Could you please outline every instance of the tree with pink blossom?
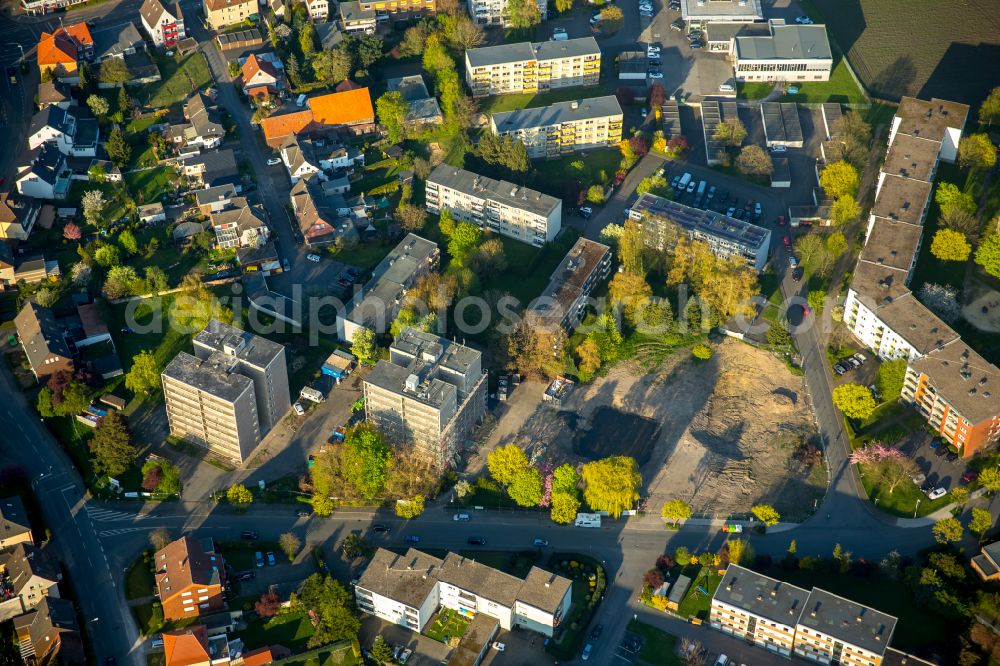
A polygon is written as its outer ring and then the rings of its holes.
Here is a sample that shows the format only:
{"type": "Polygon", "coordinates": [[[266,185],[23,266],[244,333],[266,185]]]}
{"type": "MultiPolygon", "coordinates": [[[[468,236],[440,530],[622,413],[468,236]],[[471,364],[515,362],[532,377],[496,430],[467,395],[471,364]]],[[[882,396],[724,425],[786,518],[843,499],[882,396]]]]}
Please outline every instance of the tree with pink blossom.
{"type": "Polygon", "coordinates": [[[72,241],[78,241],[82,238],[82,233],[78,225],[72,222],[68,222],[63,229],[63,235],[65,239],[72,241]]]}
{"type": "Polygon", "coordinates": [[[919,471],[917,464],[899,449],[880,442],[873,442],[852,452],[849,459],[852,464],[859,465],[867,473],[882,480],[887,486],[888,492],[892,493],[900,483],[915,476],[919,471]]]}
{"type": "Polygon", "coordinates": [[[543,508],[548,508],[551,504],[553,480],[554,476],[554,468],[552,464],[544,462],[537,465],[543,477],[543,492],[541,500],[539,502],[539,506],[543,508]]]}

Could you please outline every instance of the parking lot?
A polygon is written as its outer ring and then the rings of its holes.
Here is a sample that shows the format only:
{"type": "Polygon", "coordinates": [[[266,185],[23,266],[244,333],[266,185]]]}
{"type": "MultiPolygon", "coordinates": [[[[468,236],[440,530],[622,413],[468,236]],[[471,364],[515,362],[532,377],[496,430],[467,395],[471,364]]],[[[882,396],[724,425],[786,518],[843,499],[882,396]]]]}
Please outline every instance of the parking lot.
{"type": "Polygon", "coordinates": [[[959,486],[967,486],[972,477],[962,479],[968,470],[964,461],[956,454],[950,453],[946,445],[939,439],[932,436],[924,430],[915,430],[908,435],[901,445],[901,450],[912,458],[920,469],[923,479],[918,476],[915,480],[926,494],[936,488],[943,488],[948,492],[959,486]]]}

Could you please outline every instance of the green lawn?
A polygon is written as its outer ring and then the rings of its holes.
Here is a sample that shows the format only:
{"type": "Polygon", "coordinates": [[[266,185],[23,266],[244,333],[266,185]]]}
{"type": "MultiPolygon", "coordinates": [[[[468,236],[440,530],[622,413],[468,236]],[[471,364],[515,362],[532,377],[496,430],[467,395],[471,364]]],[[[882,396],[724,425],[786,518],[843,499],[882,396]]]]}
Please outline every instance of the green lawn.
{"type": "Polygon", "coordinates": [[[349,643],[339,643],[326,646],[304,653],[296,655],[280,662],[280,666],[349,666],[360,665],[364,663],[362,659],[355,656],[349,643]]]}
{"type": "Polygon", "coordinates": [[[377,242],[364,242],[354,247],[338,250],[331,244],[329,254],[332,259],[366,270],[371,270],[385,257],[394,246],[394,244],[384,244],[377,242]]]}
{"type": "Polygon", "coordinates": [[[908,479],[901,481],[890,494],[889,485],[880,479],[874,478],[862,472],[861,481],[871,501],[881,510],[892,515],[909,518],[924,516],[929,514],[948,505],[952,501],[950,493],[934,501],[929,500],[927,496],[923,494],[918,486],[908,479]]]}
{"type": "Polygon", "coordinates": [[[563,88],[544,93],[536,94],[531,93],[523,94],[502,95],[485,98],[479,101],[480,111],[484,114],[489,114],[525,108],[532,108],[550,105],[559,102],[585,99],[596,96],[596,92],[591,90],[578,88],[563,88]]]}
{"type": "Polygon", "coordinates": [[[168,192],[174,191],[175,187],[173,183],[177,177],[177,173],[172,167],[162,166],[158,166],[137,171],[133,171],[125,174],[124,179],[137,204],[142,205],[160,201],[162,196],[168,192]]]}
{"type": "Polygon", "coordinates": [[[158,632],[164,627],[164,620],[162,607],[152,605],[159,602],[150,602],[139,605],[132,606],[131,610],[140,631],[143,636],[149,636],[158,632]]]}
{"type": "Polygon", "coordinates": [[[557,240],[539,248],[502,236],[508,267],[504,272],[491,281],[491,288],[495,288],[508,292],[518,299],[523,307],[540,295],[547,285],[552,274],[579,236],[574,230],[567,228],[557,240]]]}
{"type": "Polygon", "coordinates": [[[153,595],[155,583],[155,579],[149,568],[149,564],[145,562],[141,554],[133,563],[128,570],[126,574],[126,598],[131,600],[153,595]]]}
{"type": "MultiPolygon", "coordinates": [[[[104,195],[106,205],[102,215],[103,219],[109,222],[123,217],[125,213],[123,192],[120,184],[110,182],[96,183],[74,180],[69,191],[64,205],[68,207],[80,207],[81,200],[85,192],[93,190],[100,190],[104,195]]],[[[82,221],[82,207],[79,214],[82,221]]]]}
{"type": "Polygon", "coordinates": [[[147,257],[141,252],[137,255],[129,258],[127,262],[141,272],[151,266],[158,266],[167,274],[168,282],[171,287],[179,285],[184,276],[196,267],[201,266],[207,268],[208,260],[200,252],[193,249],[182,250],[173,241],[168,227],[162,225],[144,228],[134,232],[140,249],[149,244],[151,240],[156,239],[158,244],[156,251],[147,257]]]}
{"type": "Polygon", "coordinates": [[[652,626],[636,620],[631,620],[626,630],[643,638],[643,646],[638,655],[638,663],[653,666],[683,666],[684,662],[676,654],[677,638],[673,635],[652,626]]]}
{"type": "Polygon", "coordinates": [[[448,644],[452,638],[461,638],[465,633],[472,619],[461,616],[457,611],[443,607],[440,612],[427,624],[424,630],[425,635],[437,641],[448,644]]]}
{"type": "Polygon", "coordinates": [[[612,180],[621,163],[621,154],[617,148],[589,151],[586,156],[574,154],[555,159],[535,162],[535,166],[543,175],[537,179],[537,186],[539,190],[561,199],[565,195],[567,185],[576,179],[584,183],[601,182],[605,185],[612,180]],[[582,172],[575,169],[570,165],[578,161],[583,162],[584,168],[582,172]]]}
{"type": "Polygon", "coordinates": [[[765,82],[737,82],[737,97],[750,100],[758,100],[766,98],[773,90],[774,84],[765,82]]]}
{"type": "Polygon", "coordinates": [[[270,618],[257,618],[249,622],[246,629],[236,633],[236,636],[242,639],[247,650],[251,650],[275,644],[280,644],[294,651],[306,647],[309,639],[315,631],[305,612],[292,612],[270,618]]]}
{"type": "Polygon", "coordinates": [[[133,92],[144,105],[151,108],[165,108],[181,102],[191,95],[194,91],[208,88],[212,81],[205,56],[198,51],[185,56],[165,57],[156,59],[162,77],[161,81],[141,86],[139,90],[133,92]]]}
{"type": "Polygon", "coordinates": [[[682,618],[696,617],[707,621],[713,594],[721,581],[721,577],[714,569],[707,567],[701,567],[700,570],[688,566],[683,573],[692,577],[692,582],[685,597],[679,605],[677,614],[682,618]],[[693,569],[695,575],[690,574],[693,569]],[[704,592],[698,588],[704,588],[704,592]]]}
{"type": "Polygon", "coordinates": [[[799,92],[793,95],[784,95],[779,101],[786,102],[809,103],[813,104],[829,102],[837,102],[843,104],[866,104],[867,100],[848,70],[842,58],[837,58],[829,82],[809,82],[798,84],[799,92]]]}

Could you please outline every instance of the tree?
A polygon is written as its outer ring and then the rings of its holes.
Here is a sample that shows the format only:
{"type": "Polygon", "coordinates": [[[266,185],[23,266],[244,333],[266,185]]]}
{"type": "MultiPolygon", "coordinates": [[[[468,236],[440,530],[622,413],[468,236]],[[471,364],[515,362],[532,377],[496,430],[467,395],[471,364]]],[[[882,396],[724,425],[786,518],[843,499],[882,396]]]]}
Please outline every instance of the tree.
{"type": "Polygon", "coordinates": [[[455,483],[454,489],[457,496],[461,499],[466,497],[473,493],[473,486],[467,480],[463,479],[455,483]]]}
{"type": "Polygon", "coordinates": [[[342,49],[320,51],[313,59],[311,65],[316,79],[329,86],[341,82],[349,77],[353,63],[351,55],[342,49]]]}
{"type": "Polygon", "coordinates": [[[825,276],[832,268],[835,257],[829,250],[826,243],[821,236],[814,234],[807,234],[796,239],[795,249],[801,263],[806,267],[810,268],[812,272],[825,276]]]}
{"type": "Polygon", "coordinates": [[[198,274],[192,273],[183,278],[180,287],[183,291],[176,296],[173,307],[170,312],[170,324],[177,329],[192,332],[203,330],[212,319],[225,323],[230,323],[234,320],[231,309],[223,306],[219,300],[204,284],[198,274]]]}
{"type": "Polygon", "coordinates": [[[294,561],[296,555],[299,551],[301,547],[301,540],[293,533],[287,532],[280,535],[279,540],[279,546],[286,555],[291,563],[294,561]]]}
{"type": "Polygon", "coordinates": [[[293,608],[307,613],[313,620],[314,632],[307,643],[309,648],[315,647],[337,641],[356,639],[360,626],[360,621],[353,613],[354,603],[353,595],[341,584],[330,576],[317,573],[309,577],[303,585],[300,592],[293,600],[293,608]]]}
{"type": "Polygon", "coordinates": [[[888,487],[888,491],[891,495],[899,484],[913,477],[919,470],[915,462],[897,448],[878,442],[874,442],[853,451],[849,458],[851,464],[865,465],[869,473],[885,482],[888,487]]]}
{"type": "Polygon", "coordinates": [[[105,148],[112,162],[119,167],[124,167],[127,163],[131,155],[131,148],[126,139],[121,129],[116,126],[111,131],[108,138],[105,143],[105,148]]]}
{"type": "Polygon", "coordinates": [[[132,77],[124,58],[108,58],[101,63],[98,78],[101,83],[120,85],[128,82],[132,77]]]}
{"type": "Polygon", "coordinates": [[[648,90],[647,101],[651,109],[655,111],[661,107],[666,102],[666,94],[662,85],[658,83],[653,83],[648,90]]]}
{"type": "Polygon", "coordinates": [[[844,196],[854,197],[857,193],[860,183],[859,175],[855,167],[845,161],[841,160],[830,163],[820,172],[820,184],[828,196],[835,199],[844,196]]]}
{"type": "Polygon", "coordinates": [[[983,241],[979,245],[975,254],[975,262],[983,267],[984,271],[988,274],[994,277],[1000,278],[1000,232],[996,232],[989,236],[983,241]]]}
{"type": "Polygon", "coordinates": [[[602,204],[605,199],[605,195],[604,186],[597,184],[593,184],[587,189],[586,198],[588,202],[596,204],[602,204]]]}
{"type": "Polygon", "coordinates": [[[977,210],[977,205],[972,195],[959,189],[955,184],[948,182],[940,182],[935,192],[935,201],[938,205],[943,213],[953,208],[966,211],[968,213],[974,215],[977,210]]]}
{"type": "Polygon", "coordinates": [[[946,544],[961,541],[964,531],[960,522],[954,518],[948,518],[937,521],[932,528],[932,533],[936,541],[941,544],[946,544]]]}
{"type": "Polygon", "coordinates": [[[315,52],[315,30],[311,22],[305,22],[299,29],[299,41],[300,49],[306,61],[310,60],[315,52]]]}
{"type": "Polygon", "coordinates": [[[969,238],[977,238],[979,230],[979,221],[975,214],[959,206],[950,206],[942,209],[938,219],[940,224],[949,229],[963,233],[969,238]]]}
{"type": "Polygon", "coordinates": [[[424,496],[419,494],[410,499],[403,499],[397,500],[394,507],[396,515],[401,518],[408,519],[415,519],[423,513],[425,505],[425,500],[424,496]]]}
{"type": "Polygon", "coordinates": [[[242,69],[238,61],[234,60],[228,63],[227,68],[227,72],[230,78],[235,81],[237,79],[241,76],[242,69]]]}
{"type": "Polygon", "coordinates": [[[154,355],[146,349],[132,357],[132,365],[125,378],[125,387],[135,394],[140,393],[147,394],[152,390],[160,388],[161,382],[160,370],[154,355]]]}
{"type": "Polygon", "coordinates": [[[980,485],[992,492],[1000,491],[1000,470],[994,467],[986,467],[981,470],[978,479],[980,485]]]}
{"type": "Polygon", "coordinates": [[[787,326],[784,322],[780,321],[770,325],[765,335],[768,344],[774,347],[790,347],[793,342],[787,326]]]}
{"type": "Polygon", "coordinates": [[[393,658],[392,648],[382,635],[378,635],[374,641],[370,652],[372,656],[378,664],[383,665],[392,662],[393,658]]]}
{"type": "Polygon", "coordinates": [[[780,515],[773,506],[765,504],[760,504],[752,506],[751,513],[766,526],[770,527],[776,525],[780,520],[780,515]]]}
{"type": "Polygon", "coordinates": [[[551,503],[550,517],[552,521],[558,524],[567,524],[572,523],[575,519],[580,507],[580,502],[575,496],[564,493],[553,492],[551,503]]]}
{"type": "Polygon", "coordinates": [[[607,22],[620,22],[624,20],[624,16],[622,10],[614,4],[606,4],[600,11],[601,20],[607,22]]]}
{"type": "Polygon", "coordinates": [[[275,616],[280,609],[281,603],[277,593],[274,589],[270,589],[262,594],[262,596],[254,603],[254,609],[258,616],[265,618],[270,618],[275,616]]]}
{"type": "Polygon", "coordinates": [[[832,257],[838,257],[848,250],[848,244],[844,235],[842,232],[837,231],[830,234],[826,239],[825,243],[826,249],[832,257]]]}
{"type": "Polygon", "coordinates": [[[362,424],[349,431],[341,448],[341,472],[344,478],[360,496],[367,499],[378,497],[384,488],[388,472],[393,467],[393,454],[380,433],[370,425],[362,424]]]}
{"type": "Polygon", "coordinates": [[[979,119],[983,124],[991,125],[1000,123],[1000,86],[992,89],[988,96],[981,104],[979,110],[979,119]]]}
{"type": "Polygon", "coordinates": [[[594,339],[589,337],[577,346],[576,353],[580,360],[578,365],[581,381],[588,381],[600,367],[602,362],[599,345],[594,339]]]}
{"type": "Polygon", "coordinates": [[[81,198],[81,204],[85,220],[92,226],[99,226],[106,201],[101,190],[94,189],[84,192],[81,198]]]}
{"type": "Polygon", "coordinates": [[[43,418],[51,418],[56,416],[55,409],[52,400],[52,391],[47,387],[41,389],[36,399],[36,408],[39,414],[43,418]]]}
{"type": "Polygon", "coordinates": [[[949,324],[955,322],[961,315],[961,306],[958,300],[958,291],[952,286],[927,282],[923,285],[918,293],[919,299],[940,318],[949,324]]]}
{"type": "Polygon", "coordinates": [[[574,0],[555,0],[554,6],[557,12],[561,14],[569,11],[572,9],[574,0]]]}
{"type": "Polygon", "coordinates": [[[73,241],[78,241],[82,238],[82,233],[78,225],[72,222],[68,222],[63,229],[63,237],[68,240],[73,241]]]}
{"type": "Polygon", "coordinates": [[[668,184],[665,177],[655,174],[640,181],[636,188],[636,193],[640,196],[648,191],[654,194],[661,195],[668,193],[668,184]]]}
{"type": "Polygon", "coordinates": [[[553,480],[552,489],[553,493],[561,493],[570,495],[574,497],[579,497],[579,476],[573,466],[568,464],[562,464],[553,471],[553,480]]]}
{"type": "Polygon", "coordinates": [[[831,208],[831,220],[835,225],[840,226],[857,219],[861,213],[861,207],[853,197],[849,196],[841,196],[835,200],[831,208]]]}
{"type": "Polygon", "coordinates": [[[967,261],[971,252],[971,246],[963,233],[949,229],[938,229],[931,243],[931,253],[938,259],[944,261],[957,261],[962,262],[967,261]]]}
{"type": "Polygon", "coordinates": [[[145,285],[147,293],[157,294],[168,289],[168,280],[165,271],[158,266],[153,265],[146,268],[145,275],[145,285]]]}
{"type": "Polygon", "coordinates": [[[962,167],[983,170],[992,168],[997,162],[996,149],[986,133],[976,133],[964,136],[960,141],[958,148],[958,161],[962,167]]]}
{"type": "Polygon", "coordinates": [[[807,301],[810,307],[818,314],[823,310],[827,296],[826,290],[810,290],[807,295],[807,301]]]}
{"type": "MultiPolygon", "coordinates": [[[[302,68],[296,55],[292,52],[286,62],[286,71],[289,79],[294,87],[298,87],[302,85],[303,81],[302,76],[302,68]]],[[[329,51],[323,51],[318,56],[313,59],[314,68],[316,60],[324,56],[329,51]]],[[[317,78],[326,82],[327,80],[317,75],[317,78]]]]}
{"type": "Polygon", "coordinates": [[[635,326],[639,323],[640,315],[642,308],[649,303],[652,295],[652,288],[641,275],[625,272],[617,272],[609,284],[609,297],[614,304],[622,308],[624,315],[631,325],[635,326]]]}
{"type": "Polygon", "coordinates": [[[150,492],[155,492],[161,495],[169,495],[180,494],[182,487],[178,468],[168,460],[161,458],[148,460],[141,468],[144,476],[143,487],[150,492]],[[154,476],[157,482],[150,488],[146,488],[146,476],[154,476]]]}
{"type": "Polygon", "coordinates": [[[485,40],[485,35],[481,26],[471,20],[469,16],[461,14],[454,17],[451,29],[448,34],[448,39],[455,48],[463,51],[476,48],[482,45],[485,40]]]}
{"type": "Polygon", "coordinates": [[[713,355],[712,349],[703,343],[697,343],[692,348],[692,356],[695,358],[703,361],[711,359],[713,355]]]}
{"type": "Polygon", "coordinates": [[[523,450],[515,444],[508,444],[492,450],[487,458],[487,467],[493,479],[504,486],[509,486],[519,474],[528,469],[529,461],[523,450]]]}
{"type": "Polygon", "coordinates": [[[505,24],[510,28],[519,29],[525,29],[533,27],[541,22],[541,15],[536,0],[508,0],[504,13],[505,24]]]}
{"type": "Polygon", "coordinates": [[[666,502],[663,506],[661,512],[662,518],[667,521],[676,526],[678,522],[686,520],[690,518],[692,514],[692,510],[689,504],[680,499],[674,499],[666,502]]]}
{"type": "Polygon", "coordinates": [[[55,306],[61,297],[60,292],[54,288],[44,287],[37,291],[34,296],[35,301],[41,306],[50,308],[55,306]]]}
{"type": "Polygon", "coordinates": [[[406,231],[419,231],[425,226],[427,218],[427,211],[422,207],[413,205],[404,201],[399,205],[394,213],[395,218],[406,231]]]}
{"type": "Polygon", "coordinates": [[[127,469],[136,459],[138,452],[131,442],[131,436],[124,420],[118,412],[111,411],[101,418],[89,446],[94,456],[94,467],[99,473],[114,477],[119,475],[127,469]]]}
{"type": "Polygon", "coordinates": [[[540,328],[531,327],[523,317],[507,337],[506,342],[508,362],[507,366],[511,369],[516,369],[529,376],[549,378],[559,375],[565,369],[566,351],[566,335],[561,326],[550,330],[544,327],[540,328]]]}
{"type": "Polygon", "coordinates": [[[739,147],[743,142],[747,136],[747,131],[742,122],[738,119],[733,118],[725,120],[717,125],[712,138],[713,141],[732,147],[739,147]]]}
{"type": "Polygon", "coordinates": [[[833,404],[849,418],[855,420],[864,420],[868,418],[877,406],[869,390],[864,386],[852,383],[847,383],[835,388],[832,394],[833,404]]]}
{"type": "Polygon", "coordinates": [[[378,36],[365,34],[355,41],[357,58],[360,66],[363,70],[367,70],[370,66],[383,57],[383,44],[382,39],[378,36]]]}
{"type": "Polygon", "coordinates": [[[907,363],[906,359],[895,359],[897,360],[886,361],[881,364],[876,373],[875,384],[879,392],[885,401],[895,401],[900,395],[907,368],[907,363]]]}
{"type": "Polygon", "coordinates": [[[137,271],[131,266],[113,266],[108,271],[103,288],[103,292],[106,297],[110,299],[116,299],[137,293],[137,287],[141,286],[137,271]]]}
{"type": "Polygon", "coordinates": [[[639,498],[639,490],[642,481],[635,458],[626,456],[612,456],[583,465],[582,477],[585,484],[584,491],[584,499],[591,508],[597,511],[606,511],[617,519],[623,511],[631,508],[639,498]]]}
{"type": "Polygon", "coordinates": [[[254,498],[252,492],[242,484],[236,484],[227,489],[226,494],[227,501],[232,505],[238,508],[244,508],[252,503],[254,498]]]}
{"type": "Polygon", "coordinates": [[[448,53],[442,41],[441,35],[432,33],[428,35],[425,44],[422,60],[423,68],[436,78],[439,72],[454,68],[454,61],[448,53]]]}
{"type": "Polygon", "coordinates": [[[86,263],[82,261],[73,265],[71,272],[71,278],[73,285],[79,287],[86,286],[90,281],[92,277],[92,268],[86,263]]]}
{"type": "Polygon", "coordinates": [[[165,528],[157,528],[150,533],[148,538],[151,545],[156,551],[162,550],[164,548],[173,541],[170,534],[165,528]]]}
{"type": "Polygon", "coordinates": [[[727,541],[726,545],[729,561],[738,565],[746,566],[752,563],[755,557],[754,551],[748,539],[734,539],[727,541]]]}
{"type": "Polygon", "coordinates": [[[398,91],[391,91],[384,94],[376,100],[376,110],[379,121],[385,128],[389,142],[394,144],[400,142],[406,137],[405,124],[409,106],[398,91]]]}
{"type": "Polygon", "coordinates": [[[969,525],[969,530],[974,534],[981,538],[993,525],[992,515],[988,509],[978,508],[973,508],[971,514],[971,519],[969,525]]]}
{"type": "Polygon", "coordinates": [[[518,473],[513,479],[507,488],[508,495],[518,505],[524,507],[532,507],[538,505],[542,497],[543,491],[541,474],[537,468],[530,467],[518,473]]]}
{"type": "Polygon", "coordinates": [[[461,262],[471,250],[479,244],[482,234],[482,230],[477,226],[468,222],[460,222],[455,228],[449,240],[448,247],[448,252],[452,259],[461,262]]]}
{"type": "Polygon", "coordinates": [[[352,340],[351,352],[364,363],[372,363],[376,360],[378,351],[374,332],[370,329],[366,328],[359,328],[354,334],[352,340]]]}
{"type": "Polygon", "coordinates": [[[100,118],[103,118],[109,111],[109,102],[103,97],[94,93],[87,98],[87,105],[94,114],[100,118]]]}
{"type": "Polygon", "coordinates": [[[132,231],[127,228],[118,235],[118,242],[124,251],[130,255],[138,254],[138,243],[132,231]]]}
{"type": "Polygon", "coordinates": [[[773,173],[773,162],[769,154],[764,149],[756,145],[752,144],[742,148],[735,162],[735,166],[740,173],[747,175],[769,175],[773,173]]]}

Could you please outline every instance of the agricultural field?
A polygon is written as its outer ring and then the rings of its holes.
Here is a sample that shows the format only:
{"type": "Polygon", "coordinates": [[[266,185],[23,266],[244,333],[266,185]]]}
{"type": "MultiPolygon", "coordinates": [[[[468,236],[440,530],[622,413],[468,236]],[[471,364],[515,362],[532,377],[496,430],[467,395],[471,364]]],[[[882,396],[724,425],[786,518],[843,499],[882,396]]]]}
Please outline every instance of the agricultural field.
{"type": "Polygon", "coordinates": [[[970,0],[960,3],[920,0],[905,2],[889,2],[878,0],[804,0],[803,5],[813,18],[826,23],[832,39],[846,55],[855,72],[872,95],[895,100],[905,95],[927,98],[935,97],[976,104],[984,98],[990,89],[1000,83],[1000,70],[984,65],[1000,61],[1000,19],[995,4],[985,0],[970,0]]]}

